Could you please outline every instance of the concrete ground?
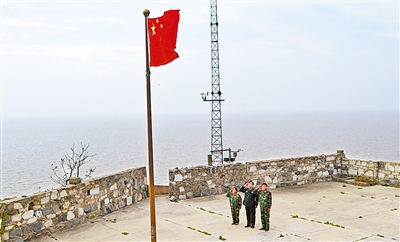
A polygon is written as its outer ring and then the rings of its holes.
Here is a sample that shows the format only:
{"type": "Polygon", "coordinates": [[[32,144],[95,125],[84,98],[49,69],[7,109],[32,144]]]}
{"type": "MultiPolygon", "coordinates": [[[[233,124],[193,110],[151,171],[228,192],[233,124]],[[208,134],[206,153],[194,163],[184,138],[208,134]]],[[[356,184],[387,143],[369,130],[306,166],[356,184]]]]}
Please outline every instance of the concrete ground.
{"type": "MultiPolygon", "coordinates": [[[[167,196],[161,195],[156,197],[157,231],[157,241],[164,241],[237,241],[385,241],[400,241],[399,227],[400,189],[380,186],[362,187],[335,182],[326,182],[299,186],[275,189],[271,190],[273,195],[273,203],[271,211],[271,226],[268,232],[259,230],[261,225],[259,207],[256,212],[256,225],[254,229],[244,227],[246,220],[244,207],[240,210],[240,225],[231,225],[230,211],[228,198],[223,195],[197,198],[175,202],[170,202],[167,196]]],[[[96,219],[91,222],[70,229],[37,239],[32,241],[150,241],[149,198],[134,205],[96,219]]]]}

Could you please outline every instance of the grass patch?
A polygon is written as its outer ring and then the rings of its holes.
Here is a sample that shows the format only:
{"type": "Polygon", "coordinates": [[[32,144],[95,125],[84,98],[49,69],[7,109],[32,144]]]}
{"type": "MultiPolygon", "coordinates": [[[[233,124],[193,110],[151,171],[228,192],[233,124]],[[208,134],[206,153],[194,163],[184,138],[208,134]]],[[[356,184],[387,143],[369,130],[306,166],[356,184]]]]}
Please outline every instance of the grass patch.
{"type": "Polygon", "coordinates": [[[399,209],[396,208],[392,208],[394,209],[391,209],[391,211],[395,211],[399,209]]]}
{"type": "Polygon", "coordinates": [[[126,232],[122,232],[123,235],[128,235],[130,233],[126,232]]]}
{"type": "Polygon", "coordinates": [[[373,196],[370,197],[373,199],[375,199],[375,197],[373,196]]]}
{"type": "Polygon", "coordinates": [[[363,218],[363,216],[359,216],[359,218],[363,218]]]}
{"type": "Polygon", "coordinates": [[[212,235],[212,234],[205,231],[199,230],[197,230],[197,231],[206,235],[210,235],[208,236],[212,235]]]}
{"type": "Polygon", "coordinates": [[[356,189],[360,189],[359,190],[363,188],[359,187],[356,189]]]}
{"type": "Polygon", "coordinates": [[[342,187],[346,187],[346,184],[343,184],[342,187]]]}
{"type": "Polygon", "coordinates": [[[400,195],[397,195],[396,193],[395,197],[400,197],[400,195]]]}
{"type": "Polygon", "coordinates": [[[342,191],[339,193],[344,194],[346,193],[342,191]]]}
{"type": "Polygon", "coordinates": [[[115,217],[114,219],[108,220],[105,221],[107,222],[116,223],[117,221],[117,220],[115,217]]]}
{"type": "Polygon", "coordinates": [[[220,235],[219,238],[219,240],[225,241],[227,239],[225,238],[220,235]]]}
{"type": "Polygon", "coordinates": [[[332,222],[327,221],[325,222],[324,223],[324,224],[333,226],[341,228],[346,228],[343,226],[341,226],[337,224],[333,224],[332,222]]]}
{"type": "Polygon", "coordinates": [[[206,235],[210,235],[212,234],[205,231],[199,230],[200,229],[195,230],[197,229],[189,226],[187,228],[192,230],[197,231],[206,235]]]}
{"type": "MultiPolygon", "coordinates": [[[[211,214],[217,214],[216,212],[209,210],[203,209],[205,208],[199,207],[201,208],[197,208],[203,211],[207,212],[211,214]]],[[[219,213],[218,214],[218,215],[223,216],[225,215],[219,213]]]]}
{"type": "Polygon", "coordinates": [[[363,195],[361,195],[361,197],[366,197],[363,195]]]}
{"type": "MultiPolygon", "coordinates": [[[[333,226],[341,228],[345,228],[346,227],[336,224],[332,223],[332,222],[327,221],[323,223],[324,224],[333,226]]],[[[321,223],[322,224],[322,222],[321,221],[313,220],[309,220],[311,222],[321,223]]],[[[299,216],[297,215],[291,215],[292,218],[299,218],[299,216]]],[[[308,220],[307,219],[303,217],[300,217],[300,219],[304,220],[308,220]]]]}
{"type": "Polygon", "coordinates": [[[380,234],[375,235],[382,238],[384,238],[384,236],[380,234]]]}

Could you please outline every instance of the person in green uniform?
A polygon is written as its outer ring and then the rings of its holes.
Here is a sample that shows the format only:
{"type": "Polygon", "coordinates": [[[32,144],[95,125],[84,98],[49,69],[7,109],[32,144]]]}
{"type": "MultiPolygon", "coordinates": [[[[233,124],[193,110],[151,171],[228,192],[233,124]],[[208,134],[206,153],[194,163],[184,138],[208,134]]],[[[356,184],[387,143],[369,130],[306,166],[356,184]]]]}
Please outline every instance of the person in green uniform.
{"type": "Polygon", "coordinates": [[[226,196],[229,197],[229,201],[231,210],[232,218],[233,220],[232,225],[238,225],[239,223],[239,214],[241,207],[242,203],[242,199],[240,195],[238,194],[237,193],[237,188],[235,187],[231,189],[230,192],[226,193],[226,196]]]}
{"type": "Polygon", "coordinates": [[[267,190],[269,186],[265,183],[264,183],[259,187],[258,198],[261,216],[262,228],[259,229],[262,230],[268,231],[270,226],[270,220],[269,222],[270,216],[270,212],[272,204],[272,196],[271,192],[267,190]]]}

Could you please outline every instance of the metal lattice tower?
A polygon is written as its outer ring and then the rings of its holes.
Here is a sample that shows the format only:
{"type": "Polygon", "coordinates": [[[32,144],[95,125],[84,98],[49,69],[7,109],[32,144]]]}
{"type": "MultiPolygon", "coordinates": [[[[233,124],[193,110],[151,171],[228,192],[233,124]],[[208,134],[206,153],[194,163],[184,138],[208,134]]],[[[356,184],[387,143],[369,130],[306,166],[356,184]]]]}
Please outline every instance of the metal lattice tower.
{"type": "Polygon", "coordinates": [[[212,112],[211,133],[211,148],[212,162],[214,166],[223,163],[223,156],[222,133],[221,106],[221,101],[225,101],[221,99],[220,83],[219,60],[218,28],[217,5],[217,0],[210,0],[210,10],[211,20],[210,24],[211,28],[211,64],[212,84],[211,101],[212,112]]]}

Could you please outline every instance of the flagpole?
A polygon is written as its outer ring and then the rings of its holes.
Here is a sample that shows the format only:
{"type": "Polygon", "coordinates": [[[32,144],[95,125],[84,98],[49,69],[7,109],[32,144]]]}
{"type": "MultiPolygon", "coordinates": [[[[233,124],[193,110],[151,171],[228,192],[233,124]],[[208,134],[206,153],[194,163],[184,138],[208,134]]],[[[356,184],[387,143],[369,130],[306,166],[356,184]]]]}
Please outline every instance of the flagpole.
{"type": "Polygon", "coordinates": [[[145,19],[146,53],[146,78],[147,100],[147,115],[148,137],[148,163],[149,185],[150,207],[151,233],[151,242],[157,242],[156,235],[156,222],[155,207],[154,186],[154,182],[153,159],[153,151],[152,130],[152,126],[151,103],[151,96],[150,73],[149,54],[148,45],[149,47],[148,40],[148,18],[150,11],[146,8],[143,12],[145,19]]]}

